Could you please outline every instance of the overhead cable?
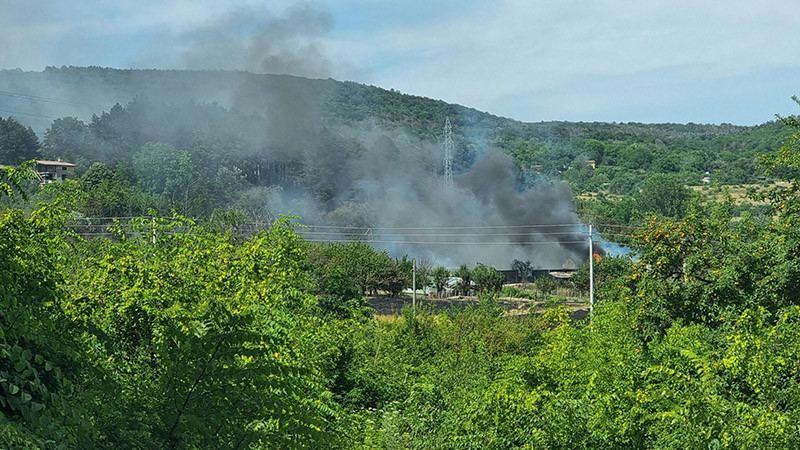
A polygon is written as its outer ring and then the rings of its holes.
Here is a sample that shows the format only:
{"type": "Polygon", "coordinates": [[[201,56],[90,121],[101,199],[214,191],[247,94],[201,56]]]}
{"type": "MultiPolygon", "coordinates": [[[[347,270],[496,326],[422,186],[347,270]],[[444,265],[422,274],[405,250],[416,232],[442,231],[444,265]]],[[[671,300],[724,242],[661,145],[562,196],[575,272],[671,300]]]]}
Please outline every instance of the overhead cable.
{"type": "Polygon", "coordinates": [[[89,107],[94,108],[101,108],[103,109],[110,108],[110,106],[78,102],[67,100],[57,99],[27,94],[17,93],[0,90],[0,95],[8,96],[8,97],[39,101],[57,104],[89,107]]]}

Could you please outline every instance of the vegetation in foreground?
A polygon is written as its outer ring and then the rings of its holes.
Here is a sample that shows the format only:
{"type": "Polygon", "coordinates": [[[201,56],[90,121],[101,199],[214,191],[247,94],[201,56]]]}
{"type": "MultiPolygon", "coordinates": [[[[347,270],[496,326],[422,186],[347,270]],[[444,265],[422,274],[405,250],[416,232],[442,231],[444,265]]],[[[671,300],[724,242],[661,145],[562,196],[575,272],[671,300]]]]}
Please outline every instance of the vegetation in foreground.
{"type": "MultiPolygon", "coordinates": [[[[768,215],[733,218],[733,205],[722,203],[702,211],[690,207],[682,219],[652,216],[634,238],[640,255],[637,263],[599,262],[598,305],[590,321],[574,324],[563,309],[552,309],[540,317],[504,318],[487,288],[477,308],[441,314],[409,309],[396,321],[373,321],[363,309],[364,286],[346,249],[308,244],[296,235],[288,219],[278,220],[272,228],[249,239],[177,216],[155,222],[157,240],[151,240],[152,222],[140,222],[140,232],[115,228],[116,239],[82,240],[65,227],[70,200],[60,195],[28,212],[9,207],[0,214],[0,443],[9,448],[630,448],[797,448],[800,444],[800,291],[800,230],[800,117],[784,119],[796,132],[780,151],[763,159],[769,171],[783,174],[792,184],[768,193],[768,215]]],[[[19,195],[25,172],[2,167],[2,195],[19,195]]]]}

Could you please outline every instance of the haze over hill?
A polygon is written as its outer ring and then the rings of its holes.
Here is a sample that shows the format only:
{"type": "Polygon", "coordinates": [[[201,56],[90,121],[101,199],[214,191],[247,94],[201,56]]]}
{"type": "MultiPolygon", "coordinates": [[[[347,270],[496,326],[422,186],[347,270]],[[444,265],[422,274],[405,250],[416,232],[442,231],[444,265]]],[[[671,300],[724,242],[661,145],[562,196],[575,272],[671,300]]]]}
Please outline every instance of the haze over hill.
{"type": "Polygon", "coordinates": [[[553,120],[731,123],[753,125],[769,119],[776,113],[790,114],[794,105],[787,99],[796,90],[798,67],[795,56],[800,32],[794,24],[800,5],[789,2],[669,2],[638,4],[616,0],[607,2],[462,2],[317,0],[313,2],[233,0],[224,3],[144,0],[128,3],[91,1],[79,4],[44,0],[33,3],[13,2],[4,5],[0,26],[0,40],[9,43],[0,54],[0,67],[31,70],[65,65],[171,69],[233,70],[352,80],[463,104],[524,121],[553,120]]]}
{"type": "MultiPolygon", "coordinates": [[[[287,213],[300,214],[306,223],[336,227],[309,230],[311,238],[334,240],[354,237],[347,230],[369,235],[375,244],[396,255],[409,254],[446,263],[484,263],[507,267],[512,259],[529,260],[542,267],[561,267],[567,259],[580,260],[587,254],[569,186],[556,179],[584,173],[585,160],[619,166],[623,158],[632,158],[633,168],[668,157],[669,147],[749,135],[761,128],[728,125],[626,124],[550,122],[522,123],[461,106],[350,82],[224,71],[172,71],[63,67],[38,72],[0,71],[1,112],[33,126],[44,139],[45,156],[74,159],[82,172],[93,160],[142,166],[142,161],[161,153],[186,151],[192,162],[191,186],[212,182],[231,185],[237,193],[212,200],[191,199],[206,192],[198,187],[182,189],[180,203],[173,192],[168,206],[190,215],[207,214],[214,207],[233,204],[259,217],[287,213]],[[454,187],[443,189],[442,127],[447,116],[454,122],[454,187]],[[170,147],[141,149],[152,140],[170,147]],[[52,121],[62,116],[76,119],[52,121]]],[[[699,160],[690,164],[697,175],[716,164],[698,148],[699,160]]],[[[152,184],[153,194],[165,194],[164,188],[152,184]]]]}

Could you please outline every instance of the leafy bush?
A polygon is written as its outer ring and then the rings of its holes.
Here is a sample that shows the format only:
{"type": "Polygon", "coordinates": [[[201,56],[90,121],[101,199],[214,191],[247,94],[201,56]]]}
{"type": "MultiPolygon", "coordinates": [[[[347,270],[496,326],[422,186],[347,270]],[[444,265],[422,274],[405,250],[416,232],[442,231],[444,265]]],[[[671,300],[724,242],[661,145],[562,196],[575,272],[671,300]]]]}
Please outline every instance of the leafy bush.
{"type": "Polygon", "coordinates": [[[560,285],[560,284],[556,279],[551,276],[547,275],[543,275],[535,279],[533,284],[535,289],[545,294],[549,294],[555,291],[560,285]]]}
{"type": "Polygon", "coordinates": [[[514,286],[504,286],[498,295],[501,297],[522,298],[532,300],[536,299],[536,293],[529,291],[525,291],[521,289],[514,286]]]}
{"type": "Polygon", "coordinates": [[[472,278],[475,283],[477,291],[487,291],[494,292],[500,290],[505,279],[502,273],[501,273],[492,267],[486,266],[479,266],[472,270],[472,278]]]}

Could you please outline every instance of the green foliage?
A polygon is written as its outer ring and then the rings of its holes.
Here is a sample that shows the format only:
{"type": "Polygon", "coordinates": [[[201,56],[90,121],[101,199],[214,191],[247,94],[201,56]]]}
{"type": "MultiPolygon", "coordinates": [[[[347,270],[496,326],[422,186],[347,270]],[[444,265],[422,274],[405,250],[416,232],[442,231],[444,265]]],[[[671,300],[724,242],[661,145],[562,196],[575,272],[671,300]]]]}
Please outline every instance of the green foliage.
{"type": "Polygon", "coordinates": [[[27,194],[24,188],[23,183],[27,180],[34,179],[34,174],[30,172],[36,165],[36,160],[31,160],[25,162],[16,168],[9,166],[0,167],[0,198],[5,196],[13,199],[17,192],[23,199],[27,199],[27,194]]]}
{"type": "Polygon", "coordinates": [[[145,191],[162,194],[171,200],[173,206],[178,206],[183,210],[190,210],[189,202],[195,201],[194,188],[199,182],[199,178],[195,171],[190,155],[187,151],[180,151],[167,144],[152,142],[141,147],[133,156],[132,164],[134,175],[139,183],[145,191]]]}
{"type": "Polygon", "coordinates": [[[141,220],[134,228],[144,234],[131,236],[110,247],[107,253],[83,262],[85,268],[73,288],[73,299],[68,309],[72,319],[95,331],[91,349],[95,364],[108,370],[108,388],[95,406],[112,405],[94,426],[111,442],[136,442],[146,446],[215,447],[234,441],[284,446],[301,438],[308,445],[323,438],[321,431],[330,410],[321,399],[322,388],[300,354],[294,334],[304,321],[295,315],[313,305],[313,299],[303,291],[302,252],[298,239],[285,220],[239,247],[233,247],[222,235],[204,234],[187,235],[175,231],[193,223],[179,217],[172,219],[141,220]],[[149,240],[153,229],[158,237],[154,245],[149,240]]]}
{"type": "Polygon", "coordinates": [[[74,328],[60,310],[63,294],[61,289],[64,240],[60,239],[62,218],[59,211],[46,209],[25,217],[20,210],[10,210],[0,213],[0,289],[0,437],[12,447],[29,448],[64,448],[82,445],[91,434],[90,419],[80,407],[81,392],[76,384],[84,375],[83,357],[78,350],[74,328]]]}
{"type": "Polygon", "coordinates": [[[534,281],[534,288],[540,292],[545,294],[549,294],[555,291],[558,287],[559,283],[556,279],[549,275],[543,275],[538,277],[534,281]]]}
{"type": "MultiPolygon", "coordinates": [[[[498,305],[499,273],[488,267],[456,269],[462,295],[478,289],[478,305],[437,312],[431,307],[406,308],[400,317],[369,318],[364,294],[396,293],[410,282],[411,261],[374,250],[366,242],[322,245],[302,242],[287,217],[250,238],[242,226],[253,214],[234,209],[216,210],[200,227],[186,217],[134,219],[131,227],[111,226],[115,239],[83,241],[63,227],[70,214],[118,214],[154,206],[209,213],[216,206],[267,203],[272,175],[261,157],[232,158],[232,150],[249,145],[233,136],[210,136],[228,120],[250,120],[212,105],[159,107],[142,98],[94,118],[89,126],[73,119],[56,122],[45,137],[45,152],[86,158],[82,180],[49,185],[32,197],[50,204],[27,213],[9,208],[0,214],[0,445],[13,448],[214,448],[800,448],[800,367],[796,353],[800,345],[800,231],[796,231],[800,208],[800,119],[794,116],[758,127],[620,124],[516,124],[437,102],[362,86],[330,84],[341,89],[327,98],[340,120],[362,120],[375,113],[384,124],[400,122],[423,137],[435,134],[444,115],[462,114],[457,133],[472,132],[487,124],[499,131],[486,139],[513,154],[522,170],[562,176],[576,187],[628,194],[628,198],[587,200],[582,211],[620,223],[642,222],[632,238],[640,259],[606,258],[596,264],[597,304],[589,319],[576,322],[560,298],[552,295],[540,315],[507,316],[498,305]],[[785,145],[762,161],[771,174],[791,182],[764,196],[769,208],[762,216],[745,213],[734,221],[732,203],[697,206],[683,186],[707,170],[718,183],[750,178],[755,152],[772,149],[791,132],[785,145]],[[165,125],[168,117],[180,122],[180,132],[165,125]],[[588,157],[600,164],[593,171],[582,161],[588,157]],[[105,164],[88,165],[95,156],[105,164]]],[[[279,176],[305,180],[322,201],[331,191],[316,175],[336,172],[359,149],[331,134],[325,143],[337,158],[279,176]]],[[[24,195],[26,169],[3,168],[0,195],[24,195]]],[[[363,205],[349,204],[331,217],[345,225],[363,205]]],[[[554,292],[558,282],[543,276],[535,284],[536,292],[554,292]]],[[[459,140],[460,164],[467,164],[475,148],[459,140]]],[[[437,291],[443,287],[449,271],[440,267],[432,272],[437,291]]],[[[582,288],[588,283],[585,265],[571,281],[582,288]]],[[[531,293],[508,287],[500,295],[526,296],[531,293]]],[[[518,261],[515,268],[523,275],[530,268],[518,261]]]]}
{"type": "Polygon", "coordinates": [[[691,191],[676,177],[672,175],[656,174],[648,178],[642,185],[642,189],[634,197],[636,207],[640,213],[654,213],[665,217],[682,218],[687,212],[692,195],[691,191]]]}
{"type": "Polygon", "coordinates": [[[80,189],[85,195],[80,210],[86,217],[124,217],[130,214],[145,214],[147,206],[151,203],[149,196],[137,190],[132,184],[126,170],[121,166],[111,167],[101,162],[95,162],[90,166],[81,179],[80,189]]]}
{"type": "MultiPolygon", "coordinates": [[[[599,261],[595,262],[593,266],[594,274],[594,283],[597,297],[604,297],[612,294],[617,280],[623,279],[629,276],[632,264],[631,259],[625,256],[605,256],[599,261]]],[[[572,276],[569,281],[582,291],[588,291],[589,287],[589,265],[584,263],[572,276]]]]}
{"type": "Polygon", "coordinates": [[[20,164],[27,160],[39,158],[39,144],[37,136],[30,127],[26,127],[12,117],[6,119],[0,118],[0,165],[13,165],[20,164]]]}
{"type": "Polygon", "coordinates": [[[457,289],[461,295],[468,295],[472,289],[472,272],[465,263],[460,265],[453,274],[456,277],[461,278],[461,281],[457,284],[457,289]]]}
{"type": "Polygon", "coordinates": [[[505,372],[524,364],[524,355],[538,338],[541,328],[530,320],[512,321],[498,317],[494,308],[484,307],[462,310],[436,316],[422,309],[406,310],[400,320],[389,322],[374,321],[358,333],[341,379],[337,382],[338,390],[348,406],[353,422],[357,424],[348,435],[348,448],[374,445],[405,448],[483,448],[495,446],[514,425],[506,419],[511,409],[498,415],[486,414],[488,391],[494,392],[496,386],[513,386],[513,381],[505,372]]]}
{"type": "Polygon", "coordinates": [[[138,221],[132,235],[119,234],[121,241],[97,246],[79,242],[74,248],[63,239],[62,214],[50,206],[26,217],[18,210],[9,210],[0,217],[0,287],[0,436],[14,447],[45,448],[134,446],[145,447],[216,447],[238,442],[267,447],[312,446],[328,441],[327,424],[335,413],[326,397],[322,374],[301,351],[328,332],[306,333],[316,302],[303,288],[309,282],[302,269],[305,259],[298,239],[285,220],[241,246],[232,246],[223,235],[179,233],[192,222],[181,218],[138,221]],[[149,242],[154,226],[158,237],[156,244],[149,242]]]}
{"type": "Polygon", "coordinates": [[[109,155],[103,155],[98,152],[99,143],[90,132],[88,126],[82,121],[74,117],[56,118],[45,132],[42,144],[42,155],[50,159],[60,158],[77,164],[77,170],[85,170],[90,160],[110,160],[109,155]]]}
{"type": "Polygon", "coordinates": [[[521,298],[525,299],[534,300],[538,297],[535,292],[531,291],[523,290],[517,287],[511,286],[506,286],[500,291],[499,295],[500,297],[521,298]]]}
{"type": "Polygon", "coordinates": [[[486,291],[495,292],[500,290],[505,279],[502,273],[492,267],[486,266],[479,266],[472,270],[471,276],[476,286],[476,291],[486,291]]]}
{"type": "Polygon", "coordinates": [[[317,273],[319,293],[347,300],[370,293],[375,295],[380,291],[387,292],[392,295],[396,295],[411,283],[411,261],[406,258],[399,260],[392,259],[386,251],[378,252],[365,242],[354,241],[347,243],[331,243],[310,247],[312,265],[317,273]]]}
{"type": "Polygon", "coordinates": [[[498,290],[490,291],[492,290],[482,290],[478,295],[479,309],[485,314],[499,317],[503,312],[503,311],[498,302],[499,295],[498,290]]]}
{"type": "Polygon", "coordinates": [[[438,266],[432,271],[433,283],[436,289],[437,295],[443,292],[450,276],[450,271],[446,268],[442,266],[438,266]]]}

